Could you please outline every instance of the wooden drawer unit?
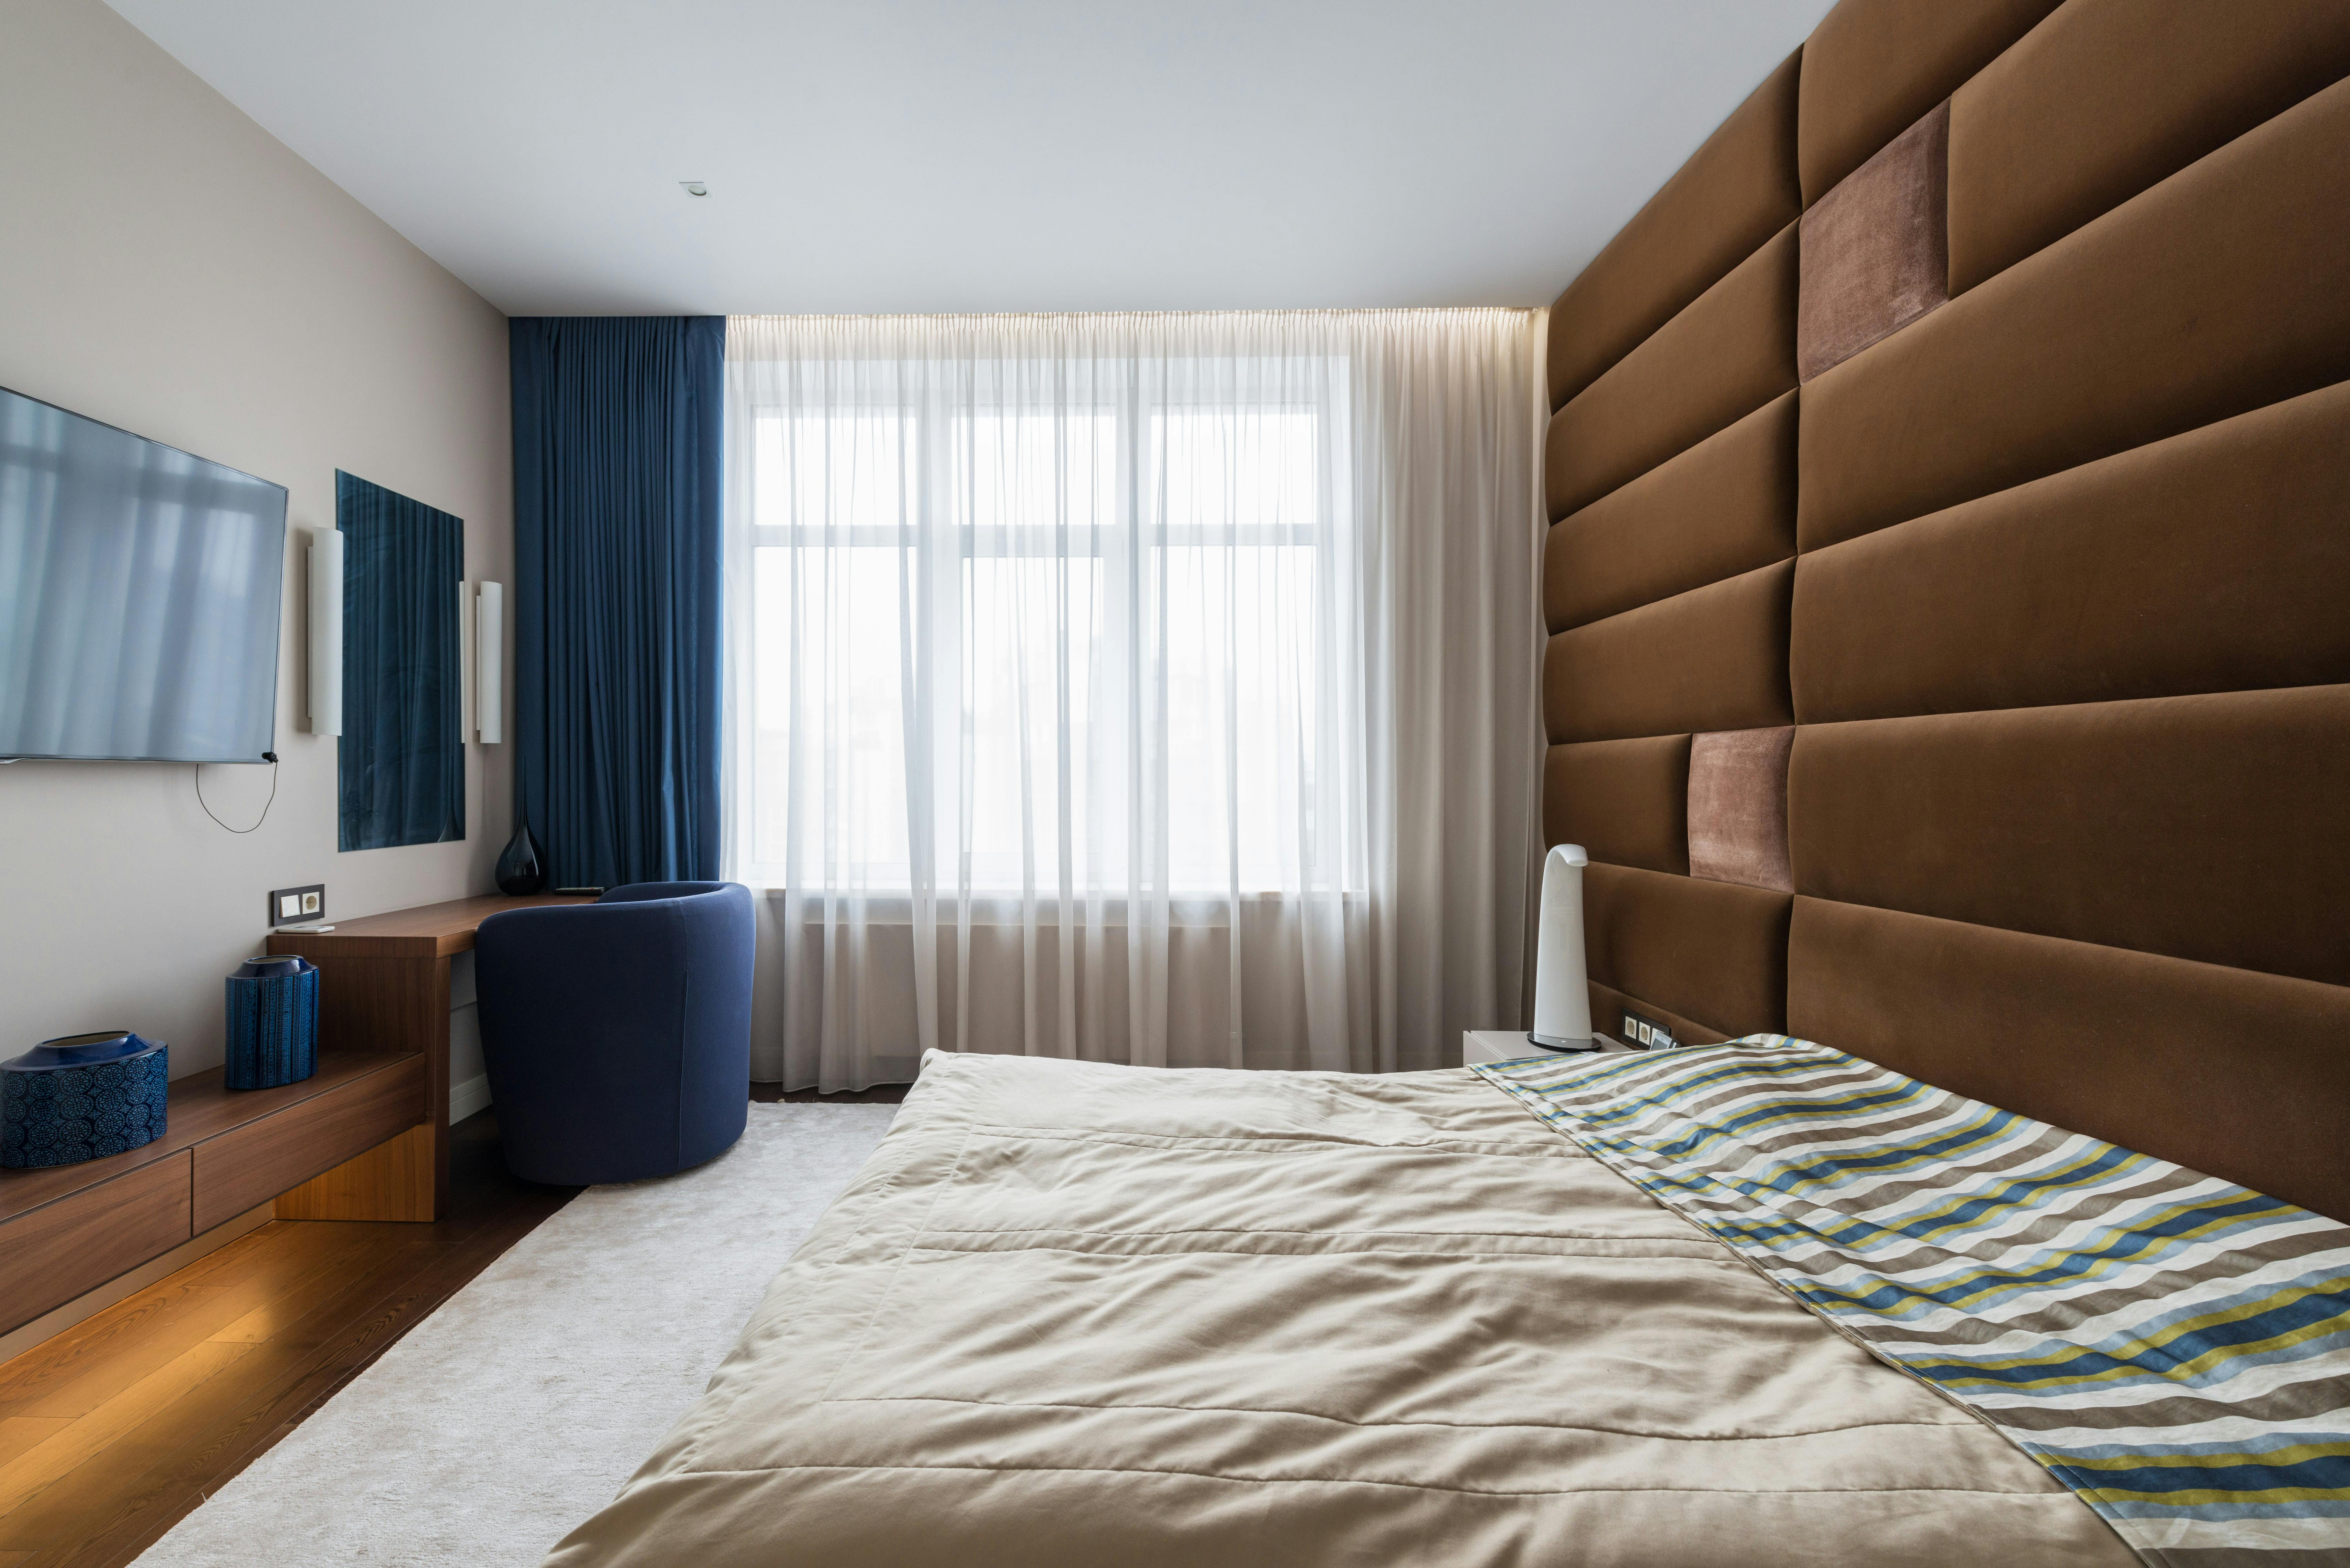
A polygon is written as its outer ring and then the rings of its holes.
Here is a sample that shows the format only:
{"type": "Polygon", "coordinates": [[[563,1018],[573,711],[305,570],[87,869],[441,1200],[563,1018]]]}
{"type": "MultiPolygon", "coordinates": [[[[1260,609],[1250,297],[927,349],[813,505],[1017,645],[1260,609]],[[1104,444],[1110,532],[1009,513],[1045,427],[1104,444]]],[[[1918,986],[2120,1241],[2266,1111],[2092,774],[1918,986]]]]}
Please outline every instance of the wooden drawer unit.
{"type": "Polygon", "coordinates": [[[421,1056],[411,1056],[201,1142],[193,1149],[193,1222],[198,1232],[221,1223],[380,1145],[424,1119],[425,1064],[421,1056]]]}
{"type": "Polygon", "coordinates": [[[192,1237],[192,1155],[184,1150],[15,1215],[0,1224],[0,1333],[9,1332],[187,1241],[192,1237]]]}

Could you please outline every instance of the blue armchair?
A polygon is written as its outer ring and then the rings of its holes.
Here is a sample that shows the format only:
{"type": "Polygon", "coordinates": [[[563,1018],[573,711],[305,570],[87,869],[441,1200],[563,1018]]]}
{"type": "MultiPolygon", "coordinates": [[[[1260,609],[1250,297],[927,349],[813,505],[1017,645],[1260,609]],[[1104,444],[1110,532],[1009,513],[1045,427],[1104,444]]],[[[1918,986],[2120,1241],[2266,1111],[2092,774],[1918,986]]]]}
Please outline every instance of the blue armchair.
{"type": "Polygon", "coordinates": [[[482,921],[476,938],[476,990],[486,1067],[508,1167],[524,1179],[567,1186],[631,1180],[681,1170],[711,1159],[734,1144],[747,1123],[754,919],[748,888],[730,882],[643,883],[612,889],[593,905],[546,906],[503,912],[482,921]]]}

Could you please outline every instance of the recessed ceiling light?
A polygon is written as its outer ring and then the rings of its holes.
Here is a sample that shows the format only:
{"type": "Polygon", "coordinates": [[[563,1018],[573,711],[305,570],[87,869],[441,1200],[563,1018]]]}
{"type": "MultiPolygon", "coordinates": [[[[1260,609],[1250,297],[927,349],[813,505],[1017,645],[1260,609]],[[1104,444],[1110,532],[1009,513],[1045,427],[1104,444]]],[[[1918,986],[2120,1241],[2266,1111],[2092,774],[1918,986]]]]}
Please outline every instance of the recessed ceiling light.
{"type": "Polygon", "coordinates": [[[708,195],[708,188],[704,182],[697,181],[679,182],[681,189],[691,197],[702,197],[708,195]]]}

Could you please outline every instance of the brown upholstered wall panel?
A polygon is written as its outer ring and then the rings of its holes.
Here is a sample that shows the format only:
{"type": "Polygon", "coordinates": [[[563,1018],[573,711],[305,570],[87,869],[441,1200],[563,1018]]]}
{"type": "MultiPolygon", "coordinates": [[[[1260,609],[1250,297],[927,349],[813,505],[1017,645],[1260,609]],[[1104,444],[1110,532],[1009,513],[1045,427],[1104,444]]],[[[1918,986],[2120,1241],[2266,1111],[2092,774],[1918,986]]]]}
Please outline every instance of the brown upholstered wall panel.
{"type": "Polygon", "coordinates": [[[1799,540],[1809,550],[2350,377],[2350,288],[2343,285],[2341,215],[2350,205],[2350,81],[2307,100],[1805,386],[1799,439],[1799,540]]]}
{"type": "Polygon", "coordinates": [[[1544,559],[1544,605],[1550,630],[1565,629],[1787,558],[1794,554],[1796,393],[1790,391],[1695,446],[1555,524],[1547,535],[1544,559]]]}
{"type": "Polygon", "coordinates": [[[1799,51],[1781,65],[1714,132],[1567,287],[1553,306],[1548,343],[1548,390],[1553,410],[1573,397],[1794,219],[1801,212],[1794,161],[1799,51]]]}
{"type": "Polygon", "coordinates": [[[1581,507],[1726,427],[1794,386],[1793,320],[1797,258],[1796,225],[1792,223],[1558,410],[1551,437],[1559,454],[1551,488],[1553,504],[1565,511],[1581,507]]]}
{"type": "Polygon", "coordinates": [[[1544,707],[1551,741],[1557,742],[1780,725],[1793,722],[1784,666],[1794,563],[1788,560],[1558,634],[1546,644],[1544,676],[1544,707]]]}
{"type": "Polygon", "coordinates": [[[2350,990],[2300,980],[1799,897],[1795,899],[1789,954],[1788,1032],[1830,1044],[1935,1085],[2350,1219],[2350,990]]]}
{"type": "Polygon", "coordinates": [[[1809,895],[2342,984],[2350,984],[2350,921],[2340,914],[2344,888],[2350,886],[2350,686],[2324,686],[1800,727],[1791,771],[1789,814],[1797,889],[1809,895]]]}
{"type": "Polygon", "coordinates": [[[1783,1023],[1787,922],[1792,901],[1789,895],[1613,866],[1593,865],[1585,871],[1587,966],[1591,980],[1727,1035],[1779,1031],[1783,1023]]]}
{"type": "Polygon", "coordinates": [[[2055,9],[2060,0],[1843,0],[1819,24],[1804,46],[1799,91],[1797,156],[1804,202],[1812,203],[2055,9]]]}
{"type": "Polygon", "coordinates": [[[1671,1030],[1675,1039],[1684,1045],[1720,1044],[1732,1036],[1681,1016],[1648,1000],[1628,996],[1614,988],[1588,981],[1593,1028],[1612,1039],[1624,1040],[1621,1031],[1622,1015],[1627,1007],[1648,1019],[1653,1023],[1662,1023],[1671,1030]]]}
{"type": "Polygon", "coordinates": [[[2350,876],[2350,5],[2328,0],[1842,0],[1805,44],[1794,81],[1799,200],[1811,212],[1666,319],[1783,192],[1719,193],[1730,153],[1710,151],[1555,308],[1554,418],[1544,583],[1544,722],[1554,740],[1545,826],[1609,846],[1585,876],[1595,1024],[1612,1031],[1627,999],[1692,1043],[1783,1026],[1981,1098],[2350,1217],[2350,925],[2334,907],[2350,876]],[[1794,723],[1786,817],[1794,895],[1677,873],[1744,865],[1768,809],[1724,833],[1741,731],[1794,723]],[[1949,99],[1944,199],[1934,199],[1931,120],[1839,198],[1821,199],[1949,99]],[[1797,289],[1791,234],[1821,240],[1801,261],[1863,261],[1797,289]],[[1947,304],[1933,304],[1930,223],[1945,215],[1947,304]],[[1686,766],[1682,863],[1662,790],[1686,766]],[[1793,387],[1798,310],[1807,313],[1803,392],[1793,387]],[[1786,558],[1788,494],[1802,556],[1786,558]],[[1689,232],[1679,265],[1659,236],[1689,232]]]}
{"type": "Polygon", "coordinates": [[[1807,381],[1943,304],[1949,297],[1946,224],[1949,105],[1937,107],[1842,181],[1804,213],[1799,227],[1800,266],[1796,338],[1799,379],[1807,381]]]}
{"type": "Polygon", "coordinates": [[[1688,771],[1688,871],[1694,877],[1785,892],[1793,891],[1787,812],[1788,769],[1794,726],[1701,733],[1691,737],[1688,771]]]}
{"type": "Polygon", "coordinates": [[[1549,748],[1544,763],[1543,805],[1545,845],[1579,843],[1593,860],[1679,875],[1689,869],[1687,806],[1690,738],[1686,734],[1559,745],[1549,748]]]}
{"type": "Polygon", "coordinates": [[[2071,0],[1955,93],[1950,132],[1950,290],[1961,293],[2350,73],[2350,6],[2340,0],[2259,0],[2254,4],[2215,4],[2209,0],[2071,0]]]}
{"type": "Polygon", "coordinates": [[[2350,382],[2343,383],[1804,556],[1796,569],[1791,667],[1796,717],[1804,722],[2350,681],[2350,382]]]}

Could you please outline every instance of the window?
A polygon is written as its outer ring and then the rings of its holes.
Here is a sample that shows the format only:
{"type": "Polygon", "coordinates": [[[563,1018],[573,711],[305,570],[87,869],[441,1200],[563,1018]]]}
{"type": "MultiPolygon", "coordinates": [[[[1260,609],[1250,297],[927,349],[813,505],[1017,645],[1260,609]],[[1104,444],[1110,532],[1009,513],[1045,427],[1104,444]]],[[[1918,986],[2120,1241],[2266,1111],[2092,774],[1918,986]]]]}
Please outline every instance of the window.
{"type": "Polygon", "coordinates": [[[959,407],[920,395],[816,409],[753,408],[750,446],[755,702],[751,826],[754,875],[780,883],[820,863],[858,889],[899,894],[929,881],[977,895],[1097,890],[1211,894],[1336,886],[1346,866],[1318,842],[1334,812],[1319,768],[1344,706],[1327,691],[1336,671],[1335,580],[1345,547],[1329,483],[1341,446],[1327,409],[1312,398],[1222,404],[1141,395],[1139,376],[1055,404],[983,397],[959,407]]]}

